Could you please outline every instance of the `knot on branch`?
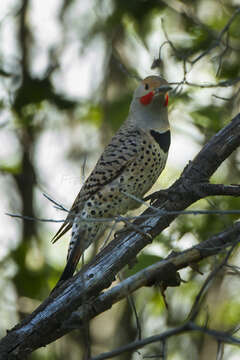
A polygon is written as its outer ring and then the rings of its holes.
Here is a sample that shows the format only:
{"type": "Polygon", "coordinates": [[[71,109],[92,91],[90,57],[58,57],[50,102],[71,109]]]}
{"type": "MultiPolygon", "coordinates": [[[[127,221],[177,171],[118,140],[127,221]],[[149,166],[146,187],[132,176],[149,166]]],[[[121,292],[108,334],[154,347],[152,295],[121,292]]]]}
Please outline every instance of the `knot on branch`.
{"type": "Polygon", "coordinates": [[[156,285],[161,287],[161,291],[162,290],[166,291],[167,287],[175,287],[180,286],[180,285],[182,281],[180,276],[176,269],[176,268],[173,263],[166,263],[164,274],[163,273],[162,269],[158,272],[155,273],[147,283],[146,286],[148,287],[156,285]]]}

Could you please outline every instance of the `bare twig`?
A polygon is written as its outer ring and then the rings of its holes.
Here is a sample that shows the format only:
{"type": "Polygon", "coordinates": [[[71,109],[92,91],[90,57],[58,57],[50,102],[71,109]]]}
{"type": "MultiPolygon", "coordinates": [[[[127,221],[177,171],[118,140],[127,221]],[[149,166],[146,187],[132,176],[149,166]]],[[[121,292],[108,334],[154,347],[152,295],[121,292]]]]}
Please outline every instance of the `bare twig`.
{"type": "MultiPolygon", "coordinates": [[[[203,52],[197,57],[193,60],[191,62],[193,65],[205,56],[211,52],[214,48],[218,47],[222,43],[224,34],[228,31],[232,23],[235,19],[238,14],[239,16],[240,10],[240,8],[238,8],[233,14],[227,23],[221,31],[215,41],[203,52]]],[[[228,42],[227,43],[228,45],[228,42]]]]}
{"type": "Polygon", "coordinates": [[[133,351],[143,347],[149,344],[157,342],[168,339],[168,338],[188,332],[198,331],[206,334],[224,343],[237,345],[240,346],[240,339],[236,337],[232,336],[227,332],[219,331],[199,326],[191,322],[188,322],[185,324],[166,331],[160,334],[153,336],[137,341],[133,342],[114,350],[113,351],[101,354],[98,356],[91,358],[91,360],[102,360],[112,358],[116,356],[129,351],[133,351]]]}
{"type": "MultiPolygon", "coordinates": [[[[220,83],[212,84],[207,83],[205,84],[199,84],[187,81],[187,76],[188,73],[187,68],[187,63],[193,66],[200,60],[207,55],[212,52],[212,50],[218,47],[223,45],[224,47],[220,54],[218,55],[219,61],[218,68],[216,76],[218,76],[222,65],[223,59],[231,48],[229,42],[230,42],[229,35],[229,29],[235,19],[240,13],[240,8],[238,8],[233,14],[224,27],[217,36],[214,35],[215,39],[205,51],[201,52],[195,59],[191,60],[191,54],[184,54],[178,50],[170,39],[165,27],[162,19],[162,27],[164,35],[167,40],[163,43],[161,47],[167,43],[171,48],[174,54],[177,59],[182,60],[183,64],[183,77],[181,81],[176,83],[169,83],[172,85],[176,84],[177,88],[173,91],[176,93],[179,88],[183,85],[187,85],[193,87],[206,88],[229,87],[234,85],[240,81],[240,76],[233,79],[219,82],[220,83]],[[224,37],[226,34],[226,41],[224,41],[224,37]]],[[[206,28],[209,33],[209,29],[197,19],[195,18],[194,22],[200,23],[201,27],[206,28]]],[[[160,56],[159,55],[159,59],[154,60],[152,67],[157,61],[161,61],[160,56]]],[[[193,16],[191,16],[191,17],[193,21],[193,16]]]]}
{"type": "Polygon", "coordinates": [[[46,198],[55,205],[56,205],[55,208],[66,212],[69,212],[69,210],[62,205],[55,201],[55,200],[45,193],[42,193],[45,198],[46,198]]]}
{"type": "MultiPolygon", "coordinates": [[[[137,331],[138,335],[138,340],[141,340],[142,338],[142,333],[140,321],[138,316],[134,300],[133,296],[129,293],[127,296],[127,300],[133,312],[135,318],[137,331]]],[[[121,274],[118,274],[120,281],[123,281],[121,274]]]]}
{"type": "Polygon", "coordinates": [[[126,67],[123,63],[119,54],[117,50],[116,49],[112,49],[112,56],[114,60],[115,60],[119,67],[122,72],[129,77],[134,79],[138,81],[141,81],[141,77],[136,74],[131,73],[126,67]]]}
{"type": "Polygon", "coordinates": [[[195,321],[197,315],[198,315],[202,297],[205,292],[214,278],[215,278],[217,273],[226,265],[228,260],[234,249],[239,242],[240,238],[240,234],[239,233],[239,237],[237,240],[231,247],[228,251],[227,254],[217,267],[210,273],[197,295],[195,299],[194,303],[190,312],[189,319],[191,321],[195,321]]]}
{"type": "MultiPolygon", "coordinates": [[[[213,210],[196,210],[162,211],[156,208],[156,214],[122,217],[123,216],[119,216],[115,218],[85,218],[80,215],[75,215],[75,217],[79,217],[82,221],[92,223],[90,222],[110,223],[114,221],[117,222],[123,222],[139,232],[141,235],[147,236],[141,228],[135,226],[134,224],[130,223],[130,221],[138,219],[145,219],[150,217],[154,217],[157,213],[159,215],[233,215],[240,214],[240,210],[217,210],[219,209],[213,210]]],[[[20,214],[4,213],[8,216],[13,218],[17,218],[30,221],[47,222],[63,223],[66,219],[60,219],[40,218],[21,215],[20,214]]],[[[149,206],[150,209],[153,206],[149,206]]]]}

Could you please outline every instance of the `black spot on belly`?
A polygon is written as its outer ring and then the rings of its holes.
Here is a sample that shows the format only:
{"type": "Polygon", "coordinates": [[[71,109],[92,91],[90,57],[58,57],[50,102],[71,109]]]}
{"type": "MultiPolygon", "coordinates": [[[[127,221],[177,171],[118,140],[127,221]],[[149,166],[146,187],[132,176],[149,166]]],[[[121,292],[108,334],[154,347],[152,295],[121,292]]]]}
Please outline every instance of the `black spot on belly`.
{"type": "Polygon", "coordinates": [[[158,144],[160,147],[165,153],[168,152],[170,145],[171,141],[171,137],[170,132],[169,130],[163,133],[158,132],[154,130],[151,130],[150,133],[155,140],[158,144]]]}

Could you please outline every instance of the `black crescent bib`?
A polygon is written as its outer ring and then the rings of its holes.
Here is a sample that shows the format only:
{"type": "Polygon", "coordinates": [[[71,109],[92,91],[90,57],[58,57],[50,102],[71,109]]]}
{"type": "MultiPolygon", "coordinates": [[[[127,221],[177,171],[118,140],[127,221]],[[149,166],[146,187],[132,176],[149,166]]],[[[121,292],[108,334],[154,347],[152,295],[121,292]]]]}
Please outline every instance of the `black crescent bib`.
{"type": "Polygon", "coordinates": [[[167,131],[163,133],[158,132],[154,130],[151,130],[150,133],[152,137],[153,137],[160,147],[165,153],[168,152],[170,145],[171,141],[171,137],[170,130],[167,131]]]}

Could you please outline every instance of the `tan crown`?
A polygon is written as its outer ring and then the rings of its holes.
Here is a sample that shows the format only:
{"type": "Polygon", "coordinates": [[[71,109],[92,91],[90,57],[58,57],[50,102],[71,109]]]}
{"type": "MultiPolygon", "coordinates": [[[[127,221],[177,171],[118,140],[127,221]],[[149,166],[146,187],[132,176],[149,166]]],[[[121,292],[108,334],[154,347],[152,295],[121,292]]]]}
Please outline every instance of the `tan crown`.
{"type": "Polygon", "coordinates": [[[162,86],[169,86],[169,83],[164,79],[158,76],[147,76],[142,82],[145,86],[148,85],[150,91],[153,90],[154,90],[162,86]]]}

